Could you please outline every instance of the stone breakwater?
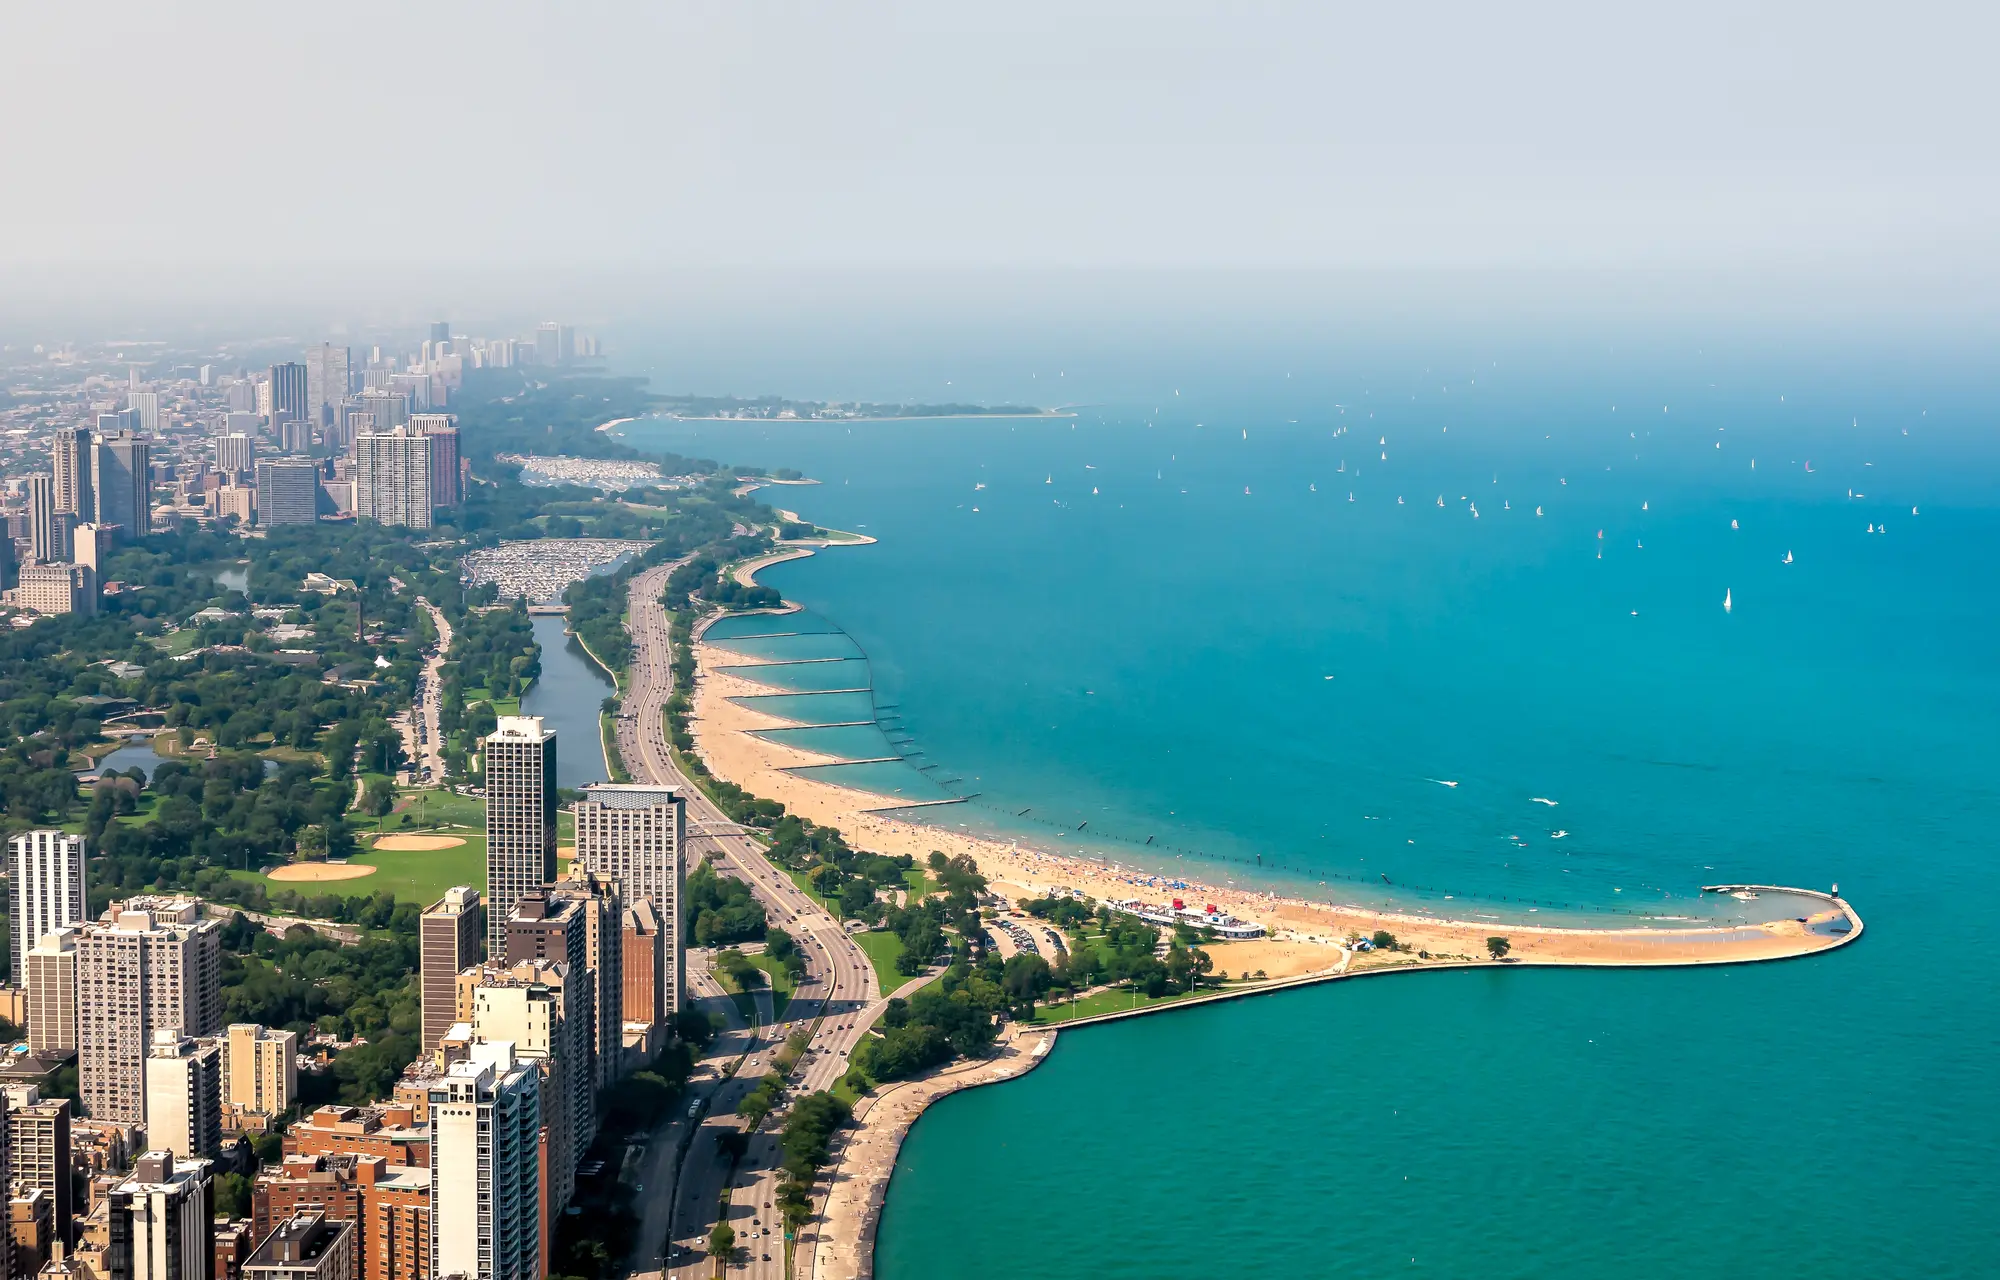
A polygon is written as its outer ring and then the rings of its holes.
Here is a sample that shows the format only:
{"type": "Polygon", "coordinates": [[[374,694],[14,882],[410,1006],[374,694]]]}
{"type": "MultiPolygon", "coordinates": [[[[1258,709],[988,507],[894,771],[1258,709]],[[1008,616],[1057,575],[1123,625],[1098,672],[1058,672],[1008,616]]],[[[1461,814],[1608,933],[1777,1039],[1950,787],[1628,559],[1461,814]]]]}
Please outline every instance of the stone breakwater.
{"type": "Polygon", "coordinates": [[[872,1277],[876,1234],[887,1190],[903,1140],[918,1117],[936,1100],[968,1088],[1020,1077],[1039,1065],[1053,1046],[1057,1033],[1053,1028],[1011,1028],[992,1057],[955,1063],[923,1077],[890,1085],[862,1100],[855,1112],[855,1127],[843,1132],[829,1167],[831,1180],[817,1220],[800,1238],[799,1248],[810,1249],[811,1280],[862,1280],[872,1277]]]}

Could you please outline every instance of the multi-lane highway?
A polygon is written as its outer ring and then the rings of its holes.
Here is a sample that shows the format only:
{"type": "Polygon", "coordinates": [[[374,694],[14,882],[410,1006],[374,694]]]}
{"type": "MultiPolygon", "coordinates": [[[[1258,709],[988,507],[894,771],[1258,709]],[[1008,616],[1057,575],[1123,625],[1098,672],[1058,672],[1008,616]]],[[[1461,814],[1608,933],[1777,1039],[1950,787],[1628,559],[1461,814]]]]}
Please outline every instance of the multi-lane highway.
{"type": "Polygon", "coordinates": [[[415,781],[428,785],[442,784],[445,772],[443,758],[444,737],[440,730],[439,719],[441,703],[440,670],[451,648],[453,632],[443,612],[421,595],[416,602],[429,616],[437,637],[426,661],[406,737],[406,747],[415,781]]]}
{"type": "MultiPolygon", "coordinates": [[[[871,964],[841,925],[765,858],[762,847],[684,778],[674,765],[666,736],[664,705],[673,691],[669,621],[660,599],[673,565],[662,565],[631,579],[626,617],[634,651],[616,732],[620,753],[635,781],[676,786],[686,798],[690,857],[706,856],[750,885],[772,921],[796,937],[808,961],[808,976],[794,994],[784,1020],[757,1033],[737,1030],[721,1038],[701,1064],[700,1095],[710,1107],[677,1172],[656,1174],[645,1184],[646,1220],[637,1273],[696,1279],[713,1273],[705,1242],[716,1218],[725,1171],[717,1139],[724,1130],[741,1128],[733,1109],[770,1066],[770,1056],[794,1030],[810,1031],[810,1051],[792,1079],[793,1094],[830,1087],[847,1070],[847,1057],[883,1004],[871,964]],[[735,1080],[717,1085],[714,1077],[732,1063],[741,1063],[735,1080]]],[[[733,1179],[729,1217],[743,1264],[731,1271],[761,1280],[783,1276],[782,1225],[776,1209],[778,1151],[774,1118],[755,1136],[733,1179]]],[[[689,995],[705,994],[704,1008],[715,1008],[720,989],[690,950],[689,995]]],[[[762,1020],[769,1023],[768,995],[758,998],[762,1020]]],[[[673,1149],[664,1139],[655,1139],[661,1152],[673,1149]]]]}

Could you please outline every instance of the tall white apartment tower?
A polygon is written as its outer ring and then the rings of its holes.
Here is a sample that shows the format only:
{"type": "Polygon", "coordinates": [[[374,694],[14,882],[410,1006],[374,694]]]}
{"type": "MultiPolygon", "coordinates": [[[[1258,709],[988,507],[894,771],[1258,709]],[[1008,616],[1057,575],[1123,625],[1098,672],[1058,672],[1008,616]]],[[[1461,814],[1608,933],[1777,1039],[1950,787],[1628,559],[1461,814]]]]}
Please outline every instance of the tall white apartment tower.
{"type": "Polygon", "coordinates": [[[144,1064],[147,1141],[152,1148],[172,1151],[177,1158],[217,1159],[221,1148],[222,1056],[217,1044],[186,1038],[173,1028],[154,1030],[150,1052],[144,1064]]]}
{"type": "Polygon", "coordinates": [[[422,529],[432,527],[431,441],[419,434],[396,431],[357,434],[354,441],[355,504],[357,516],[376,520],[385,525],[422,529]]]}
{"type": "Polygon", "coordinates": [[[214,1036],[220,1029],[220,921],[200,919],[200,906],[194,899],[140,897],[112,905],[98,922],[81,927],[77,945],[77,1009],[80,1095],[85,1114],[93,1119],[143,1125],[146,1099],[144,1065],[154,1029],[173,1029],[186,1036],[214,1036]]]}
{"type": "Polygon", "coordinates": [[[539,1130],[541,1126],[537,1069],[517,1059],[511,1042],[474,1043],[467,1060],[452,1064],[428,1092],[432,1131],[431,1174],[431,1257],[434,1276],[462,1275],[477,1280],[539,1280],[542,1212],[539,1191],[539,1130]]]}
{"type": "Polygon", "coordinates": [[[25,954],[45,935],[84,921],[85,838],[53,829],[36,829],[13,836],[9,842],[8,881],[11,981],[21,985],[26,975],[25,954]]]}
{"type": "Polygon", "coordinates": [[[557,790],[556,735],[539,717],[499,716],[495,731],[481,741],[486,788],[487,891],[486,918],[489,958],[507,955],[508,922],[520,897],[553,883],[556,870],[557,790]]]}
{"type": "MultiPolygon", "coordinates": [[[[685,807],[683,797],[670,787],[606,784],[586,787],[575,809],[577,867],[617,882],[624,905],[643,899],[652,904],[659,929],[653,940],[665,992],[680,992],[685,964],[685,944],[680,897],[684,873],[685,807]]],[[[679,1012],[680,1002],[676,993],[664,1001],[671,1012],[679,1012]]]]}

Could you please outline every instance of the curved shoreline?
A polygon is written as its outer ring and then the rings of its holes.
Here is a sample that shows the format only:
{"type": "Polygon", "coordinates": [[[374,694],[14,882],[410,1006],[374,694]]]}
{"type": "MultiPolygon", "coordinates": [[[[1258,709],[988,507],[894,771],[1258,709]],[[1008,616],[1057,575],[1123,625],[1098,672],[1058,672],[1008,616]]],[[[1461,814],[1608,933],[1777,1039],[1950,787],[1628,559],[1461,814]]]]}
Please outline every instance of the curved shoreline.
{"type": "MultiPolygon", "coordinates": [[[[1406,912],[1332,907],[1294,899],[1288,905],[1308,911],[1421,929],[1535,935],[1523,954],[1503,959],[1432,955],[1358,968],[1346,964],[1253,983],[1144,1008],[1103,1013],[1053,1024],[1009,1028],[1009,1045],[1034,1036],[1032,1053],[1011,1049],[1003,1063],[985,1059],[950,1064],[927,1076],[893,1084],[865,1098],[823,1173],[829,1180],[816,1219],[810,1275],[816,1280],[855,1280],[873,1276],[877,1234],[900,1147],[915,1124],[935,1101],[965,1089],[1017,1078],[1045,1059],[1062,1031],[1354,978],[1401,973],[1507,967],[1592,968],[1682,968],[1802,959],[1846,946],[1862,937],[1866,924],[1851,904],[1833,892],[1785,886],[1720,884],[1703,886],[1704,892],[1767,892],[1824,900],[1833,911],[1756,925],[1728,925],[1683,929],[1588,929],[1495,922],[1449,921],[1406,912]],[[1531,950],[1536,940],[1614,938],[1662,948],[1662,954],[1595,954],[1531,950]],[[1739,946],[1745,932],[1764,935],[1772,945],[1763,949],[1739,946]],[[1848,921],[1846,931],[1831,935],[1816,928],[1837,916],[1848,921]]],[[[824,761],[828,758],[753,737],[755,730],[792,723],[733,703],[717,688],[726,683],[772,689],[717,667],[763,665],[755,659],[718,663],[719,650],[703,640],[716,615],[698,622],[691,636],[697,671],[689,725],[711,770],[761,796],[773,790],[765,779],[730,777],[712,749],[719,739],[758,743],[767,770],[778,752],[824,761]],[[750,727],[721,725],[717,702],[774,724],[750,727]]],[[[873,824],[917,833],[920,843],[969,844],[984,870],[1003,848],[996,841],[921,827],[862,811],[808,812],[814,820],[834,826],[859,847],[873,824]]],[[[796,547],[741,562],[731,571],[737,582],[752,586],[761,568],[814,554],[810,547],[796,547]]],[[[874,794],[791,777],[798,787],[880,800],[874,794]]],[[[1210,887],[1187,881],[1189,896],[1227,897],[1210,887]]],[[[782,797],[790,811],[806,811],[794,786],[782,797]]],[[[801,610],[790,601],[760,612],[777,615],[801,610]]],[[[1095,862],[1103,874],[1115,865],[1095,862]]],[[[995,877],[995,886],[1015,883],[995,877]]],[[[1228,946],[1214,947],[1226,959],[1228,946]]]]}
{"type": "MultiPolygon", "coordinates": [[[[1265,924],[1271,941],[1295,944],[1282,969],[1266,961],[1269,944],[1233,943],[1217,952],[1219,966],[1256,968],[1289,978],[1324,967],[1312,961],[1345,934],[1366,936],[1385,926],[1413,951],[1431,951],[1448,961],[1480,957],[1488,935],[1509,935],[1517,963],[1564,963],[1635,967],[1777,959],[1815,953],[1847,940],[1814,932],[1825,921],[1806,916],[1760,922],[1574,926],[1499,919],[1455,918],[1410,909],[1410,903],[1371,905],[1310,899],[1267,888],[1209,884],[1173,876],[1185,888],[1167,889],[1158,873],[1141,872],[1106,859],[1063,854],[899,819],[885,796],[795,774],[789,770],[841,761],[753,735],[799,723],[733,701],[770,690],[739,671],[718,670],[763,665],[758,659],[723,650],[705,641],[712,617],[697,624],[692,639],[697,669],[690,723],[701,753],[715,774],[815,821],[841,830],[853,844],[921,857],[933,849],[972,855],[1002,894],[1016,899],[1062,888],[1106,901],[1168,892],[1216,903],[1227,912],[1265,924]]],[[[750,585],[763,567],[812,554],[810,548],[786,548],[739,563],[731,570],[737,581],[750,585]]],[[[794,613],[800,606],[787,602],[762,614],[794,613]]],[[[1822,891],[1803,890],[1801,895],[1828,900],[1822,891]]]]}
{"type": "Polygon", "coordinates": [[[1164,1004],[1092,1015],[1055,1024],[1022,1026],[1009,1033],[1018,1038],[1039,1037],[1041,1044],[1015,1069],[998,1068],[982,1078],[974,1078],[989,1059],[952,1064],[928,1076],[893,1083],[864,1099],[867,1108],[856,1107],[854,1129],[843,1139],[823,1172],[830,1180],[816,1220],[826,1226],[815,1233],[810,1280],[866,1280],[874,1275],[875,1245],[900,1149],[923,1114],[941,1099],[970,1088],[1017,1079],[1045,1060],[1062,1032],[1321,985],[1352,978],[1517,967],[1564,968],[1646,967],[1655,968],[1767,963],[1775,959],[1802,959],[1856,941],[1866,928],[1861,917],[1844,899],[1819,891],[1757,885],[1763,889],[1822,897],[1838,905],[1851,927],[1827,948],[1777,957],[1747,958],[1714,957],[1653,964],[1609,964],[1602,962],[1547,960],[1524,962],[1505,960],[1433,963],[1410,962],[1365,969],[1344,968],[1225,990],[1164,1004]],[[852,1226],[854,1240],[851,1252],[843,1250],[833,1225],[852,1226]],[[894,1096],[898,1105],[878,1121],[877,1108],[894,1096]],[[849,1167],[851,1157],[866,1164],[858,1169],[849,1167]]]}

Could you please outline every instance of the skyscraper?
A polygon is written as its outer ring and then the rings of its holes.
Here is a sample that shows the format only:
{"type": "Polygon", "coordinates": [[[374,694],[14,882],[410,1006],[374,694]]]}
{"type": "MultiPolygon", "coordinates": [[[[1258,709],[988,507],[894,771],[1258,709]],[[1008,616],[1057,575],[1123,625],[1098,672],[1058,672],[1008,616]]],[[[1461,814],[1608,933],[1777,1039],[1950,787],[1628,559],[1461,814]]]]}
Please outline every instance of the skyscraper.
{"type": "Polygon", "coordinates": [[[57,510],[72,513],[80,522],[94,518],[95,504],[91,489],[93,443],[90,429],[86,427],[59,428],[55,431],[52,449],[53,475],[57,510]]]}
{"type": "Polygon", "coordinates": [[[254,436],[243,433],[233,433],[215,437],[213,441],[217,471],[225,473],[254,473],[256,462],[256,441],[254,436]]]}
{"type": "Polygon", "coordinates": [[[379,432],[357,435],[354,444],[356,515],[387,525],[423,529],[432,527],[431,443],[425,436],[398,431],[385,434],[379,432]]]}
{"type": "Polygon", "coordinates": [[[131,539],[143,539],[150,531],[150,439],[125,430],[114,436],[100,436],[95,442],[91,483],[95,498],[95,523],[122,525],[131,539]]]}
{"type": "Polygon", "coordinates": [[[591,1094],[599,1083],[599,1023],[597,1018],[598,972],[592,964],[593,921],[602,901],[556,889],[525,894],[517,903],[508,924],[507,965],[560,960],[566,967],[570,987],[565,992],[564,1012],[571,1022],[573,1045],[568,1057],[582,1068],[581,1080],[589,1082],[581,1097],[581,1106],[588,1107],[591,1094]]]}
{"type": "Polygon", "coordinates": [[[420,413],[411,415],[409,429],[427,437],[431,444],[431,493],[433,507],[457,507],[463,501],[460,484],[459,441],[455,414],[420,413]]]}
{"type": "Polygon", "coordinates": [[[595,1042],[592,1049],[598,1088],[608,1086],[618,1078],[622,1064],[623,900],[617,880],[574,865],[550,892],[551,904],[570,903],[582,911],[586,942],[584,959],[592,979],[591,1014],[595,1042]]]}
{"type": "Polygon", "coordinates": [[[324,342],[306,352],[308,419],[316,426],[330,425],[334,420],[334,411],[348,394],[352,352],[346,347],[324,342]]]}
{"type": "Polygon", "coordinates": [[[409,400],[405,393],[384,388],[372,388],[363,392],[361,398],[365,411],[371,416],[376,432],[385,432],[407,423],[410,415],[409,400]]]}
{"type": "Polygon", "coordinates": [[[109,1192],[109,1246],[106,1254],[107,1280],[202,1280],[210,1275],[213,1263],[213,1190],[210,1161],[200,1159],[178,1160],[170,1151],[158,1150],[140,1155],[133,1173],[109,1192]]]}
{"type": "Polygon", "coordinates": [[[28,1044],[31,1052],[73,1053],[77,1047],[77,926],[69,925],[43,934],[25,954],[25,969],[20,976],[26,988],[28,1008],[28,1044]]]}
{"type": "Polygon", "coordinates": [[[480,1280],[540,1280],[542,1255],[538,1136],[541,1125],[537,1070],[517,1060],[511,1043],[473,1044],[468,1061],[453,1063],[428,1095],[432,1129],[432,1269],[438,1277],[460,1274],[480,1280]]]}
{"type": "Polygon", "coordinates": [[[553,882],[556,868],[557,781],[556,734],[538,717],[499,716],[495,731],[481,741],[486,786],[487,932],[489,957],[507,955],[507,924],[520,898],[553,882]]]}
{"type": "Polygon", "coordinates": [[[554,365],[562,363],[565,357],[562,343],[563,327],[553,322],[538,325],[535,337],[535,362],[544,365],[554,365]]]}
{"type": "Polygon", "coordinates": [[[67,1245],[74,1239],[71,1221],[73,1201],[71,1120],[70,1101],[65,1098],[42,1099],[35,1084],[8,1085],[5,1090],[7,1145],[10,1176],[22,1190],[39,1189],[48,1195],[52,1204],[55,1235],[67,1245]]]}
{"type": "Polygon", "coordinates": [[[291,362],[269,366],[269,381],[271,400],[269,415],[274,423],[285,418],[315,421],[310,398],[308,367],[303,364],[291,362]]]}
{"type": "Polygon", "coordinates": [[[145,1091],[145,1129],[150,1147],[172,1151],[177,1158],[218,1158],[221,1145],[221,1052],[217,1044],[184,1036],[174,1028],[154,1029],[151,1048],[144,1065],[145,1091]]]}
{"type": "Polygon", "coordinates": [[[450,325],[448,321],[440,321],[429,324],[429,339],[434,343],[449,342],[451,338],[450,325]]]}
{"type": "Polygon", "coordinates": [[[313,524],[317,519],[320,473],[319,464],[309,459],[276,459],[258,461],[255,465],[259,526],[267,527],[284,524],[313,524]]]}
{"type": "Polygon", "coordinates": [[[40,563],[66,562],[70,560],[70,530],[75,518],[72,514],[61,510],[57,504],[54,479],[50,476],[34,475],[26,478],[24,484],[28,505],[31,558],[40,563]]]}
{"type": "Polygon", "coordinates": [[[8,886],[11,973],[19,983],[26,972],[25,955],[45,934],[84,921],[85,842],[83,836],[52,829],[35,829],[15,835],[9,839],[8,886]]]}
{"type": "Polygon", "coordinates": [[[665,917],[678,912],[685,830],[685,801],[673,787],[603,784],[587,786],[575,808],[577,865],[616,880],[627,903],[643,897],[652,900],[665,917]]]}
{"type": "Polygon", "coordinates": [[[456,981],[458,974],[479,962],[480,894],[467,885],[449,889],[444,896],[425,911],[420,919],[420,962],[423,1053],[431,1052],[455,1019],[456,981]]]}
{"type": "Polygon", "coordinates": [[[223,1074],[223,1102],[236,1107],[274,1117],[282,1115],[292,1104],[297,1092],[297,1034],[291,1030],[273,1029],[254,1023],[231,1023],[224,1044],[223,1074]]]}
{"type": "Polygon", "coordinates": [[[79,1081],[83,1108],[88,1118],[143,1125],[145,1106],[144,1065],[154,1029],[174,1029],[187,1036],[213,1035],[220,1025],[220,921],[199,919],[200,906],[192,899],[138,898],[112,904],[99,922],[83,926],[78,941],[78,1019],[79,1081]]]}
{"type": "Polygon", "coordinates": [[[17,572],[17,602],[23,607],[45,615],[92,614],[96,612],[98,592],[95,572],[89,566],[72,563],[22,565],[17,572]]]}
{"type": "Polygon", "coordinates": [[[567,1205],[573,1193],[576,1167],[595,1134],[591,1065],[584,1055],[589,1035],[587,1014],[581,1006],[589,986],[587,976],[560,961],[529,961],[502,969],[485,966],[470,991],[471,1025],[476,1043],[510,1043],[519,1060],[533,1063],[541,1075],[540,1098],[548,1158],[544,1211],[551,1219],[567,1205]]]}
{"type": "Polygon", "coordinates": [[[128,393],[128,403],[127,408],[137,415],[137,430],[149,434],[157,432],[159,425],[159,394],[154,391],[133,390],[128,393]]]}

